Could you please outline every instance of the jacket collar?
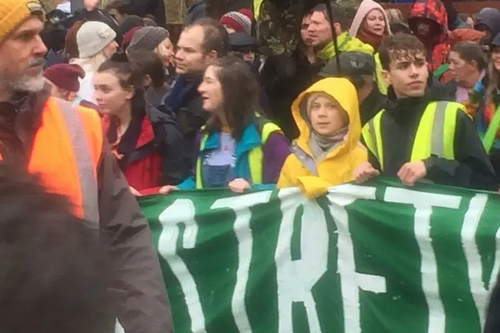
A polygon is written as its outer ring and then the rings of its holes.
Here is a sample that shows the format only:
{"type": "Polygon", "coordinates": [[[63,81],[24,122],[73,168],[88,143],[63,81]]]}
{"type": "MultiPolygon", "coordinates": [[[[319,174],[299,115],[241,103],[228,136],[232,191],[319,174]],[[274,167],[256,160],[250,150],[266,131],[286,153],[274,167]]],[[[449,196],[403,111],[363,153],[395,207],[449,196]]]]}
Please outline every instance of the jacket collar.
{"type": "MultiPolygon", "coordinates": [[[[336,52],[333,41],[331,41],[321,50],[317,53],[317,57],[324,60],[328,60],[336,56],[336,52]]],[[[342,50],[345,46],[345,45],[351,38],[348,34],[347,32],[344,32],[338,36],[337,37],[337,43],[339,50],[342,50]]]]}
{"type": "MultiPolygon", "coordinates": [[[[261,145],[261,139],[256,127],[254,124],[250,124],[244,129],[241,139],[237,142],[236,155],[238,157],[242,155],[242,154],[251,150],[261,145]]],[[[216,149],[220,149],[220,132],[216,131],[209,134],[204,147],[203,151],[216,149]]]]}

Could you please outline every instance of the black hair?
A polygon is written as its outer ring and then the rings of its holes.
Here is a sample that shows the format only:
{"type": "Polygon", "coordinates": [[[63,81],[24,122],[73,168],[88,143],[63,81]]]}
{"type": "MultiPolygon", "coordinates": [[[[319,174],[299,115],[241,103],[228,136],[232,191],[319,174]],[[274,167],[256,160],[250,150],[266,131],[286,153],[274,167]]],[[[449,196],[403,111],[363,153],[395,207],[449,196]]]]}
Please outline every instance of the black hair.
{"type": "MultiPolygon", "coordinates": [[[[211,66],[216,69],[216,75],[221,85],[224,107],[223,107],[225,119],[232,130],[234,138],[239,140],[245,129],[252,121],[256,112],[259,110],[259,93],[258,84],[255,76],[251,71],[250,66],[240,58],[233,56],[226,56],[215,61],[211,66]]],[[[217,117],[213,116],[207,123],[207,131],[221,130],[222,125],[217,117]]]]}
{"type": "Polygon", "coordinates": [[[123,15],[128,14],[132,14],[131,11],[130,5],[121,0],[116,0],[109,2],[105,7],[105,11],[108,12],[113,9],[116,10],[119,14],[123,15]]]}
{"type": "Polygon", "coordinates": [[[349,29],[349,19],[347,13],[345,9],[335,2],[331,2],[331,7],[332,11],[331,16],[328,14],[328,10],[326,4],[320,4],[314,7],[311,13],[316,12],[322,12],[327,20],[329,21],[332,16],[335,23],[339,23],[343,31],[349,29]]]}
{"type": "Polygon", "coordinates": [[[378,51],[379,53],[381,65],[384,70],[388,70],[392,61],[392,60],[407,56],[413,57],[417,54],[422,54],[426,57],[426,50],[423,44],[416,36],[404,33],[397,33],[397,34],[385,36],[380,47],[378,51]]]}
{"type": "Polygon", "coordinates": [[[153,87],[158,88],[162,87],[164,85],[166,78],[165,70],[161,59],[156,53],[152,51],[142,50],[139,50],[128,53],[128,58],[132,64],[133,67],[138,69],[142,73],[143,77],[147,75],[151,78],[152,83],[153,87]]]}
{"type": "Polygon", "coordinates": [[[229,36],[223,25],[218,21],[211,18],[203,18],[196,20],[193,24],[189,25],[184,28],[186,30],[190,29],[194,27],[200,27],[203,29],[204,33],[203,43],[202,46],[205,53],[208,53],[212,51],[216,51],[219,58],[227,55],[230,49],[229,42],[229,36]]]}
{"type": "Polygon", "coordinates": [[[488,66],[487,60],[482,48],[479,44],[473,42],[467,41],[463,41],[465,42],[460,42],[455,44],[451,49],[452,52],[457,52],[462,59],[469,62],[472,61],[476,62],[477,67],[480,71],[485,70],[488,66]]]}
{"type": "Polygon", "coordinates": [[[71,212],[72,206],[65,197],[47,192],[35,176],[29,175],[18,167],[0,163],[0,259],[2,266],[0,273],[0,310],[2,314],[0,325],[0,332],[22,332],[45,333],[63,332],[68,333],[107,332],[113,329],[115,321],[107,293],[110,276],[104,247],[99,246],[98,237],[86,222],[74,216],[71,212]]]}

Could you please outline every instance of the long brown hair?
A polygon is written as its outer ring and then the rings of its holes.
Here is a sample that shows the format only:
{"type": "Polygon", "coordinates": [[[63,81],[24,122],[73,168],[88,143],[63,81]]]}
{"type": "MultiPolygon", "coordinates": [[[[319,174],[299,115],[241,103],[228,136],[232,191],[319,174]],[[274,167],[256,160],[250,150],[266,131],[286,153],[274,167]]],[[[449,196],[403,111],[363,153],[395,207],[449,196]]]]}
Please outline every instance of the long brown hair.
{"type": "MultiPolygon", "coordinates": [[[[230,128],[235,139],[239,140],[246,127],[255,119],[254,115],[259,109],[259,92],[256,77],[251,71],[250,66],[240,58],[233,56],[228,56],[219,59],[211,65],[216,69],[216,75],[221,84],[223,100],[223,109],[225,120],[230,128]]],[[[222,130],[222,125],[220,116],[215,115],[207,122],[207,131],[222,130]]]]}

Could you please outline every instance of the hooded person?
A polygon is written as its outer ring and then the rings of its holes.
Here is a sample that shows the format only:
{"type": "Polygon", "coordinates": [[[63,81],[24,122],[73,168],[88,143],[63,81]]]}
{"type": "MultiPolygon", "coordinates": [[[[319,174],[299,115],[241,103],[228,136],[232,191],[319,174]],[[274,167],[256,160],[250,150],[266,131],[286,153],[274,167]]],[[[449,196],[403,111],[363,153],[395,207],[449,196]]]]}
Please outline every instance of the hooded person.
{"type": "Polygon", "coordinates": [[[473,29],[480,31],[485,32],[485,35],[481,43],[485,45],[490,45],[493,39],[500,31],[500,13],[499,9],[487,7],[482,9],[478,14],[476,22],[473,29]]]}
{"type": "Polygon", "coordinates": [[[376,50],[377,50],[381,43],[383,37],[391,33],[389,22],[386,12],[380,4],[372,0],[363,0],[358,9],[351,25],[349,32],[349,36],[354,36],[361,40],[361,41],[370,45],[376,50]]]}
{"type": "MultiPolygon", "coordinates": [[[[449,44],[451,49],[455,44],[462,42],[473,42],[479,44],[482,39],[486,33],[469,28],[459,28],[454,30],[449,33],[449,44]]],[[[432,75],[442,83],[445,84],[453,80],[453,75],[449,68],[449,63],[441,65],[432,75]]]]}
{"type": "Polygon", "coordinates": [[[410,12],[409,25],[412,31],[426,47],[427,51],[429,65],[429,69],[433,72],[447,62],[447,57],[449,49],[448,40],[448,17],[446,9],[443,3],[439,0],[417,0],[414,4],[410,12]]]}
{"type": "Polygon", "coordinates": [[[306,197],[313,198],[324,195],[329,187],[352,181],[352,175],[355,169],[368,159],[367,151],[359,143],[361,131],[357,93],[355,87],[347,78],[327,78],[319,81],[302,93],[295,101],[292,106],[292,112],[300,132],[300,136],[292,147],[292,154],[287,158],[283,167],[277,184],[277,188],[284,188],[298,186],[306,197]]]}

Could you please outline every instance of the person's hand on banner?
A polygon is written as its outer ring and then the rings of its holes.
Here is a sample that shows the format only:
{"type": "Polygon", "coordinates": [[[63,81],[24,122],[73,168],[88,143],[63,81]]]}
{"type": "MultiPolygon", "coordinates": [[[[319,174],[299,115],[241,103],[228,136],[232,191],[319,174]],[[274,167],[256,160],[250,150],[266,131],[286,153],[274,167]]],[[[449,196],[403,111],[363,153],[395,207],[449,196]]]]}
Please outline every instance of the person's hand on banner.
{"type": "Polygon", "coordinates": [[[241,178],[238,178],[234,180],[230,182],[229,182],[228,186],[231,191],[237,193],[242,193],[251,186],[246,180],[241,178]]]}
{"type": "Polygon", "coordinates": [[[412,186],[418,181],[424,178],[427,174],[427,170],[424,161],[419,161],[417,162],[409,162],[404,164],[401,168],[397,174],[398,178],[402,181],[402,183],[408,186],[412,186]]]}
{"type": "Polygon", "coordinates": [[[354,182],[358,183],[362,183],[367,181],[372,178],[377,176],[381,173],[373,167],[369,162],[364,162],[355,169],[352,177],[354,182]]]}
{"type": "Polygon", "coordinates": [[[130,186],[129,186],[129,188],[131,192],[134,196],[139,197],[143,195],[137,190],[134,187],[130,186]]]}
{"type": "Polygon", "coordinates": [[[86,9],[90,11],[97,7],[99,0],[83,0],[83,3],[86,9]]]}
{"type": "Polygon", "coordinates": [[[162,194],[167,195],[174,191],[179,189],[175,186],[168,185],[160,188],[159,193],[162,194]]]}

